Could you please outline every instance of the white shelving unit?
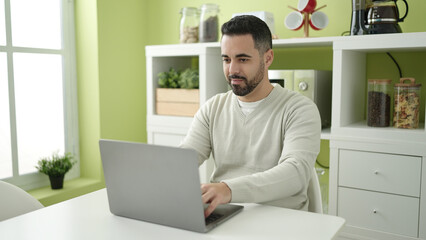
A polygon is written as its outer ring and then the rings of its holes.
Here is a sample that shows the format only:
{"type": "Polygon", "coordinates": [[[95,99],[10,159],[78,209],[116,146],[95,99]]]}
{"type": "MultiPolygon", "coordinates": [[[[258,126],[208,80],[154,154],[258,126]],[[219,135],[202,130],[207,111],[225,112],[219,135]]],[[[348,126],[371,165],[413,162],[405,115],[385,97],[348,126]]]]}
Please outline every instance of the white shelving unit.
{"type": "Polygon", "coordinates": [[[348,136],[352,139],[356,136],[371,138],[376,138],[379,136],[384,139],[393,139],[398,132],[403,134],[397,137],[398,141],[403,140],[417,142],[426,142],[426,136],[423,124],[419,129],[403,130],[391,128],[370,128],[364,123],[365,119],[366,83],[366,75],[367,53],[390,52],[395,52],[399,51],[403,52],[426,51],[426,33],[407,33],[405,34],[396,34],[365,36],[358,36],[347,38],[343,38],[339,41],[335,41],[333,45],[333,97],[332,134],[338,136],[348,136]]]}
{"type": "MultiPolygon", "coordinates": [[[[369,36],[355,36],[338,40],[333,43],[333,87],[332,120],[330,143],[330,158],[329,213],[343,217],[348,221],[342,235],[349,239],[426,239],[426,133],[424,123],[417,129],[397,129],[392,127],[380,128],[368,127],[365,120],[366,110],[366,77],[367,55],[371,53],[400,52],[426,52],[426,33],[407,33],[405,34],[389,34],[369,36]]],[[[425,108],[420,111],[425,114],[425,108]]]]}
{"type": "MultiPolygon", "coordinates": [[[[148,143],[172,146],[178,146],[185,136],[192,122],[192,117],[166,116],[156,114],[155,105],[155,90],[158,86],[157,81],[157,75],[161,72],[168,71],[170,67],[181,70],[190,67],[198,61],[199,75],[200,105],[204,104],[211,97],[218,93],[227,91],[227,84],[222,73],[222,64],[220,50],[220,46],[216,43],[212,44],[189,44],[173,45],[151,46],[146,46],[147,68],[147,123],[148,143]]],[[[207,182],[213,169],[212,161],[208,161],[205,165],[200,168],[200,176],[202,182],[207,182]]]]}
{"type": "MultiPolygon", "coordinates": [[[[373,128],[366,125],[365,116],[367,55],[371,53],[392,52],[426,52],[426,32],[418,33],[391,34],[360,36],[293,39],[273,40],[274,49],[305,49],[323,47],[329,47],[333,54],[332,129],[325,129],[322,134],[322,139],[330,139],[330,159],[329,214],[346,217],[347,225],[342,234],[343,239],[426,239],[426,132],[424,123],[417,129],[373,128]]],[[[148,143],[177,146],[188,131],[192,118],[186,117],[160,116],[155,114],[155,90],[157,86],[157,74],[167,70],[171,67],[178,68],[190,67],[197,59],[200,75],[200,105],[215,94],[227,91],[229,87],[223,75],[219,42],[191,44],[146,46],[147,68],[147,127],[148,143]]],[[[200,168],[202,181],[207,181],[214,166],[208,165],[200,168]]]]}

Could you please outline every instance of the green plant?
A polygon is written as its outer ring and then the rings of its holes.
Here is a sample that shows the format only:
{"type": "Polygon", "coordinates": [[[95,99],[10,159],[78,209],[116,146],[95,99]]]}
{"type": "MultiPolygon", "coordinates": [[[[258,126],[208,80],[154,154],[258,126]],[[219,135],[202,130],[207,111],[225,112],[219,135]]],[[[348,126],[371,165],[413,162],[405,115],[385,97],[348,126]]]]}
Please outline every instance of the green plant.
{"type": "Polygon", "coordinates": [[[49,176],[57,177],[65,175],[73,166],[76,162],[77,161],[73,161],[74,156],[70,153],[65,153],[64,155],[60,155],[57,153],[53,153],[52,156],[40,159],[37,166],[35,167],[37,168],[39,172],[43,173],[49,176]]]}
{"type": "Polygon", "coordinates": [[[158,76],[158,83],[159,87],[164,88],[179,88],[178,81],[179,81],[180,73],[173,68],[170,68],[169,71],[159,73],[158,76]]]}
{"type": "Polygon", "coordinates": [[[188,68],[183,71],[177,71],[173,68],[171,67],[168,71],[162,72],[158,74],[158,86],[161,88],[176,88],[195,89],[199,87],[199,74],[197,69],[194,69],[188,68]]]}
{"type": "Polygon", "coordinates": [[[191,89],[197,89],[199,86],[199,73],[197,69],[192,69],[188,68],[181,73],[178,83],[179,83],[180,88],[191,89]]]}

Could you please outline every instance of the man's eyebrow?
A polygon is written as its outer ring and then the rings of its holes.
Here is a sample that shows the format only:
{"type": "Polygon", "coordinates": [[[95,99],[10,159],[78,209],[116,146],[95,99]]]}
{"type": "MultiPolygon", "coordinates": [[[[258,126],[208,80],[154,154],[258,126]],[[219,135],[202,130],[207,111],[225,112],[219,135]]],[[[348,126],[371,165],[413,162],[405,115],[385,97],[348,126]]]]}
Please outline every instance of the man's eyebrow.
{"type": "MultiPolygon", "coordinates": [[[[236,57],[239,58],[244,57],[249,58],[253,57],[249,55],[244,53],[240,53],[242,54],[237,54],[236,57]]],[[[228,55],[224,54],[222,54],[221,57],[230,57],[228,55]]]]}
{"type": "Polygon", "coordinates": [[[243,53],[241,54],[237,54],[236,57],[238,58],[243,57],[249,58],[253,57],[247,54],[243,53]]]}

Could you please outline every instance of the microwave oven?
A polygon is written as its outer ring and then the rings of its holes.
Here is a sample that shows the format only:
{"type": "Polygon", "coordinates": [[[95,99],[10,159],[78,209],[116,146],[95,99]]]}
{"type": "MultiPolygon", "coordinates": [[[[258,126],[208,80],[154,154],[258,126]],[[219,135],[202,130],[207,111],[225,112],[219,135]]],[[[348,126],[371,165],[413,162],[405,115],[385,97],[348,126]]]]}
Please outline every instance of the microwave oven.
{"type": "Polygon", "coordinates": [[[327,128],[331,126],[331,106],[332,84],[332,71],[314,70],[269,70],[268,74],[270,82],[279,84],[283,87],[301,94],[309,98],[317,105],[321,118],[321,122],[322,128],[327,128]]]}

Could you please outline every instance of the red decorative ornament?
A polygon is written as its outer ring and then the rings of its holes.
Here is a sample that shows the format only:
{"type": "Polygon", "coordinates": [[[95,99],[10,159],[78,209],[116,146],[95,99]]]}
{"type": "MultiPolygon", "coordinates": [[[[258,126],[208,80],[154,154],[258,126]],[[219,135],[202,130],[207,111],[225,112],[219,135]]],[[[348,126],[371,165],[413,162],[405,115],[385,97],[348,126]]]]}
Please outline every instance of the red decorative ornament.
{"type": "Polygon", "coordinates": [[[298,10],[303,13],[307,12],[308,13],[313,13],[317,4],[316,0],[299,0],[298,5],[298,10]]]}
{"type": "Polygon", "coordinates": [[[287,28],[291,30],[298,30],[304,27],[304,37],[309,37],[309,27],[315,30],[320,30],[324,28],[328,25],[328,19],[327,15],[319,10],[327,6],[325,5],[315,9],[317,5],[317,0],[299,0],[297,9],[288,5],[288,8],[295,10],[286,16],[284,23],[287,28]]]}

